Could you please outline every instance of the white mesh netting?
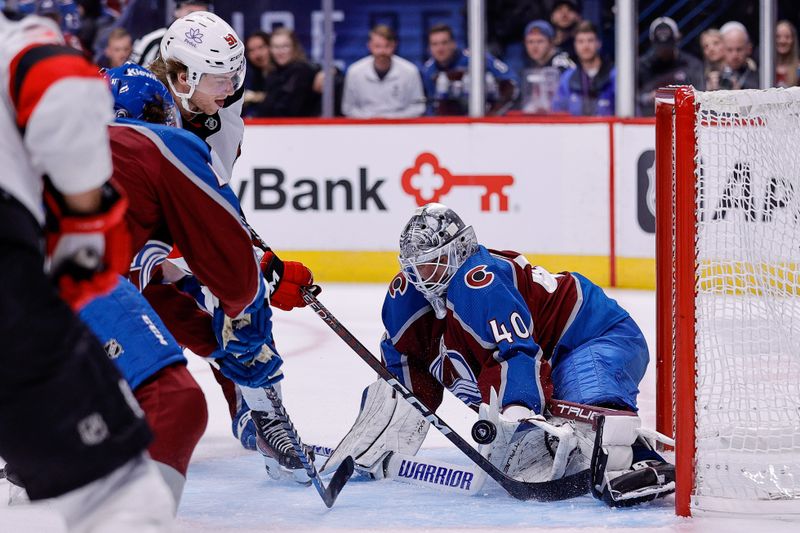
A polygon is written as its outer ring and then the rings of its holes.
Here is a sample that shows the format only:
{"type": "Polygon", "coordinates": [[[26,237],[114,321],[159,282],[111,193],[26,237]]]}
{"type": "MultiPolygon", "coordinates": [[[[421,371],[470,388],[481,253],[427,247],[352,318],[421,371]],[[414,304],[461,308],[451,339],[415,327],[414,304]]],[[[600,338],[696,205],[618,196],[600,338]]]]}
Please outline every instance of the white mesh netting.
{"type": "Polygon", "coordinates": [[[696,355],[697,359],[696,442],[696,478],[693,505],[715,507],[714,502],[735,511],[766,501],[784,501],[781,505],[800,506],[800,88],[784,90],[697,93],[697,222],[696,355]]]}

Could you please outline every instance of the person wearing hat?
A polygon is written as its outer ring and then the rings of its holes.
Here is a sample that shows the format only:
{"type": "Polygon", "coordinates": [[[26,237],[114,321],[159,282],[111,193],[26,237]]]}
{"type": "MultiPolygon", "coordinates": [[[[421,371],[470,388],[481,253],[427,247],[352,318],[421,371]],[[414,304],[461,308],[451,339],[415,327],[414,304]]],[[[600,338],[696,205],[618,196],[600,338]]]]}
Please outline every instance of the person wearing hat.
{"type": "Polygon", "coordinates": [[[703,64],[700,60],[678,48],[678,41],[681,35],[676,22],[670,17],[659,17],[652,22],[649,29],[649,36],[651,44],[650,50],[639,59],[638,72],[637,115],[642,116],[654,116],[655,109],[654,104],[655,91],[660,87],[673,84],[682,85],[691,85],[700,90],[705,90],[705,80],[703,64]]]}
{"type": "Polygon", "coordinates": [[[565,70],[576,67],[574,63],[566,52],[561,51],[554,45],[555,31],[551,24],[544,20],[539,19],[530,22],[526,25],[524,33],[524,43],[526,54],[524,66],[520,73],[521,86],[519,106],[523,111],[529,113],[550,112],[552,107],[552,98],[557,88],[560,76],[565,70]]]}
{"type": "Polygon", "coordinates": [[[556,0],[553,5],[550,17],[550,21],[555,31],[554,44],[563,51],[567,52],[574,61],[578,60],[575,49],[575,36],[578,25],[582,22],[581,9],[582,7],[579,0],[556,0]]]}
{"type": "Polygon", "coordinates": [[[525,67],[530,68],[556,67],[561,74],[567,69],[575,66],[568,53],[560,50],[554,43],[556,33],[552,25],[546,21],[541,19],[529,22],[525,27],[524,36],[524,44],[526,52],[525,67]]]}

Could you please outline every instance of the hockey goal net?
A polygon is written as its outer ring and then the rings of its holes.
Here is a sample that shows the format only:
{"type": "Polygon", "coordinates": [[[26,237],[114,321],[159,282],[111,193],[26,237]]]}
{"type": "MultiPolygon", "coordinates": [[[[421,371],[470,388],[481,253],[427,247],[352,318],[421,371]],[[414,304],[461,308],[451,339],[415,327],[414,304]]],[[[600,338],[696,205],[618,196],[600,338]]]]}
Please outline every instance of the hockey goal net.
{"type": "Polygon", "coordinates": [[[741,513],[800,518],[800,88],[784,90],[699,92],[689,87],[672,87],[658,92],[656,117],[657,365],[657,428],[676,439],[676,513],[686,516],[700,512],[741,513]]]}

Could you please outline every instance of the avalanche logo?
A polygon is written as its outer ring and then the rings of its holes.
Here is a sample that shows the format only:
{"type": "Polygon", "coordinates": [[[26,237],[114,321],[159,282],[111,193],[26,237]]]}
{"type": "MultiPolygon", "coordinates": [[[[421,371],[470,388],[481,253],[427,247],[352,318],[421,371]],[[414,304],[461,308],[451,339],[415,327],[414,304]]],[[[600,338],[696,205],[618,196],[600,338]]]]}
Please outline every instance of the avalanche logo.
{"type": "Polygon", "coordinates": [[[430,365],[429,372],[443,385],[465,404],[477,406],[481,403],[482,399],[477,382],[477,378],[462,354],[454,350],[446,348],[442,342],[440,349],[440,354],[430,365]]]}
{"type": "Polygon", "coordinates": [[[396,298],[397,295],[404,295],[407,289],[408,282],[404,274],[402,273],[397,274],[390,284],[389,289],[389,294],[391,298],[396,298]]]}
{"type": "Polygon", "coordinates": [[[203,35],[199,28],[190,28],[185,34],[185,42],[191,46],[195,47],[203,42],[203,35]]]}
{"type": "Polygon", "coordinates": [[[441,166],[436,156],[429,152],[424,152],[417,157],[413,167],[407,169],[402,173],[401,184],[404,192],[414,197],[419,207],[431,202],[438,202],[455,187],[479,187],[483,189],[481,197],[481,211],[491,211],[491,197],[496,197],[499,211],[504,212],[508,211],[508,195],[503,189],[515,183],[512,175],[459,175],[453,174],[446,168],[441,166]]]}
{"type": "Polygon", "coordinates": [[[473,268],[466,273],[464,278],[466,284],[469,288],[478,289],[483,288],[491,284],[494,278],[494,273],[487,271],[487,265],[480,265],[473,268]]]}

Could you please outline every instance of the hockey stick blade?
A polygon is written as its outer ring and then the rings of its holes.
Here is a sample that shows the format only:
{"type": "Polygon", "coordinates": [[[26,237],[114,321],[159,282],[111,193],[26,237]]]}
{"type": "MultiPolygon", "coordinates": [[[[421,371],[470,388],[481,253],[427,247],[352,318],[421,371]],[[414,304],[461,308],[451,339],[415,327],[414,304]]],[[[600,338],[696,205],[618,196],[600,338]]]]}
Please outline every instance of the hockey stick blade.
{"type": "Polygon", "coordinates": [[[521,500],[554,501],[568,499],[586,494],[590,489],[591,474],[589,469],[559,479],[542,482],[524,482],[507,476],[482,455],[440,418],[428,408],[391,374],[387,368],[348,330],[322,305],[310,289],[303,287],[302,292],[304,300],[331,329],[368,365],[385,381],[391,385],[401,396],[413,406],[452,443],[492,478],[512,496],[521,500]]]}
{"type": "MultiPolygon", "coordinates": [[[[273,387],[265,387],[264,390],[273,407],[276,415],[286,433],[293,448],[311,481],[317,491],[328,508],[332,507],[341,491],[354,472],[354,461],[349,455],[337,469],[327,487],[322,482],[315,466],[306,453],[304,446],[279,396],[273,387]]],[[[259,431],[262,429],[256,424],[259,431]]]]}

